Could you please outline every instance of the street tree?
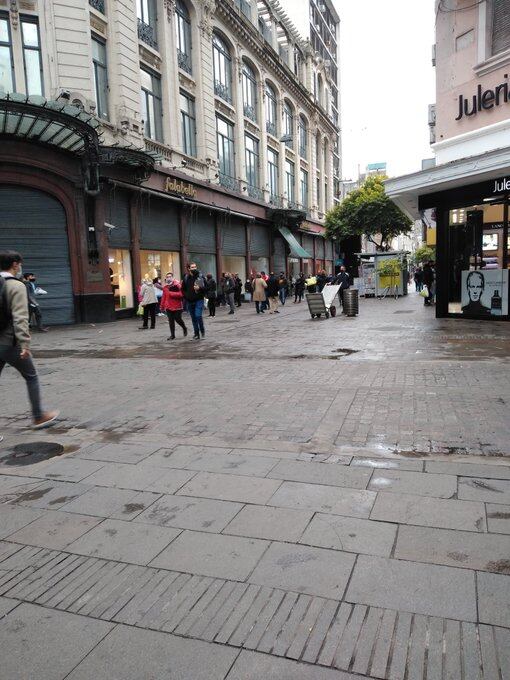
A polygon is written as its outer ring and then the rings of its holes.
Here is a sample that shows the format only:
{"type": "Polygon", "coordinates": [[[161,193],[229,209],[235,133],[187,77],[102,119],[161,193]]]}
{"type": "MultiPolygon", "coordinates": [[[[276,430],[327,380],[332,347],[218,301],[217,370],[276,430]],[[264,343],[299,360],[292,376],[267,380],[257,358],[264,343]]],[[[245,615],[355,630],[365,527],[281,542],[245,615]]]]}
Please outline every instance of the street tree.
{"type": "Polygon", "coordinates": [[[405,234],[410,232],[412,228],[412,222],[385,193],[383,181],[387,178],[383,175],[375,175],[367,178],[359,188],[353,191],[339,204],[334,207],[327,213],[325,221],[327,237],[342,240],[352,236],[360,236],[365,235],[368,241],[374,243],[378,251],[386,251],[390,249],[391,240],[400,234],[405,234]]]}
{"type": "Polygon", "coordinates": [[[424,244],[415,250],[413,255],[413,259],[415,264],[421,264],[426,262],[435,260],[435,248],[424,244]]]}

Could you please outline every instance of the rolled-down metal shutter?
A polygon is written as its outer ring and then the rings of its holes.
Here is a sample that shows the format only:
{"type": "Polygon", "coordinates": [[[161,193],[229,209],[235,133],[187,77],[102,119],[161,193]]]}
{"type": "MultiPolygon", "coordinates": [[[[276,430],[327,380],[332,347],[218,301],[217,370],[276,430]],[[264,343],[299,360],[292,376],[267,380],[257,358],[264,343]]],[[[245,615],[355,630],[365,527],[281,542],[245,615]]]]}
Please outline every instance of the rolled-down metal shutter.
{"type": "Polygon", "coordinates": [[[275,237],[273,243],[273,271],[277,274],[281,272],[286,272],[286,258],[285,243],[282,237],[275,237]]]}
{"type": "Polygon", "coordinates": [[[179,250],[180,246],[179,231],[179,217],[177,207],[170,200],[153,199],[151,198],[143,202],[140,213],[140,247],[143,249],[168,251],[179,250]]]}
{"type": "Polygon", "coordinates": [[[129,248],[131,243],[130,224],[130,197],[128,191],[121,189],[114,189],[109,196],[109,205],[107,209],[107,221],[111,226],[109,230],[108,243],[111,248],[129,248]]]}
{"type": "Polygon", "coordinates": [[[309,234],[304,234],[302,237],[302,245],[305,250],[309,253],[311,259],[314,257],[313,242],[313,236],[307,235],[309,234]]]}
{"type": "Polygon", "coordinates": [[[74,323],[74,305],[70,265],[66,215],[63,206],[55,198],[43,192],[29,188],[6,185],[0,185],[0,250],[12,250],[19,251],[23,257],[23,271],[36,273],[38,284],[48,293],[38,297],[45,325],[74,323]]]}
{"type": "Polygon", "coordinates": [[[199,213],[190,217],[188,224],[188,240],[189,250],[193,252],[212,253],[216,253],[216,243],[215,222],[214,217],[207,214],[199,213]]]}
{"type": "Polygon", "coordinates": [[[323,237],[316,237],[315,241],[316,245],[316,257],[319,259],[324,259],[325,255],[325,241],[323,237]]]}
{"type": "Polygon", "coordinates": [[[227,255],[231,255],[246,256],[246,228],[244,224],[234,224],[228,222],[222,225],[222,252],[227,255]]]}
{"type": "Polygon", "coordinates": [[[260,225],[250,225],[250,252],[252,256],[269,257],[270,253],[270,241],[269,230],[267,227],[260,225]]]}

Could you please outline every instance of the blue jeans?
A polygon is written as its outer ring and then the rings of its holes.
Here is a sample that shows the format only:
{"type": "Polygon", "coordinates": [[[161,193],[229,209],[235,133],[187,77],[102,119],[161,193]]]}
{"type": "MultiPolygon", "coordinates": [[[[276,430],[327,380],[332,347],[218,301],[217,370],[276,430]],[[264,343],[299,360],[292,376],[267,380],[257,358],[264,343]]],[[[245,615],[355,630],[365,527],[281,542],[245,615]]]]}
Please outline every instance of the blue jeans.
{"type": "Polygon", "coordinates": [[[188,309],[192,322],[195,336],[199,336],[201,332],[204,336],[205,332],[202,315],[204,303],[202,299],[197,301],[189,302],[187,303],[188,309]]]}
{"type": "Polygon", "coordinates": [[[6,363],[10,365],[20,373],[26,382],[30,402],[34,420],[42,417],[43,411],[41,404],[40,390],[38,376],[35,367],[31,358],[21,359],[19,346],[0,346],[0,375],[6,363]]]}
{"type": "Polygon", "coordinates": [[[285,305],[285,301],[286,299],[287,293],[285,288],[281,288],[279,291],[279,298],[282,305],[285,305]]]}

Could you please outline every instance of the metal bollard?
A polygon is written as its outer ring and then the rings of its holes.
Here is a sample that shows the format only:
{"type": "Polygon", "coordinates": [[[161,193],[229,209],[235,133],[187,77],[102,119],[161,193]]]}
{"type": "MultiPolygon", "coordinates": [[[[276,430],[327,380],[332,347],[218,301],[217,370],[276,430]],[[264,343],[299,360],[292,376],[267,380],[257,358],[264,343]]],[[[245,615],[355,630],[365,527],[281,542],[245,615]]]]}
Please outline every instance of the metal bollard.
{"type": "Polygon", "coordinates": [[[343,291],[343,311],[347,316],[352,317],[356,316],[359,312],[359,305],[358,290],[351,288],[343,291]]]}

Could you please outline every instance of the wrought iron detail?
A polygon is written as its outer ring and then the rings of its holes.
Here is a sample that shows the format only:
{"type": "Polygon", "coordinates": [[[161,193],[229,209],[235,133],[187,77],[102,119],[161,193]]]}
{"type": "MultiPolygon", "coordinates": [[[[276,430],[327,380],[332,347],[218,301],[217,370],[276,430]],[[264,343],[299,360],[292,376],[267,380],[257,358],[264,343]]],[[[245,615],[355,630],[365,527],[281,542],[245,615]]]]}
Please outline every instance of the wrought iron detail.
{"type": "Polygon", "coordinates": [[[249,185],[247,185],[247,192],[250,197],[260,201],[264,200],[264,196],[263,192],[260,188],[249,185]]]}
{"type": "Polygon", "coordinates": [[[254,122],[257,122],[257,116],[255,107],[252,106],[248,104],[244,104],[244,116],[248,118],[254,122]]]}
{"type": "Polygon", "coordinates": [[[105,14],[105,0],[89,0],[89,5],[91,6],[98,11],[104,14],[105,14]]]}
{"type": "Polygon", "coordinates": [[[283,206],[283,199],[281,196],[275,195],[270,195],[270,198],[269,203],[274,206],[278,208],[282,208],[283,206]]]}
{"type": "Polygon", "coordinates": [[[240,193],[240,184],[238,180],[223,173],[219,173],[219,182],[223,187],[236,192],[240,193]]]}
{"type": "Polygon", "coordinates": [[[277,129],[275,123],[274,123],[270,121],[266,121],[266,132],[276,137],[277,135],[277,129]]]}
{"type": "Polygon", "coordinates": [[[189,74],[192,74],[192,67],[191,56],[185,53],[178,49],[177,48],[178,64],[179,68],[185,71],[189,74]]]}
{"type": "Polygon", "coordinates": [[[143,42],[155,49],[157,48],[157,44],[155,27],[145,23],[140,19],[138,19],[138,38],[143,42]]]}
{"type": "Polygon", "coordinates": [[[230,88],[219,81],[215,80],[214,87],[215,94],[220,97],[226,101],[230,104],[232,103],[232,98],[230,88]]]}

